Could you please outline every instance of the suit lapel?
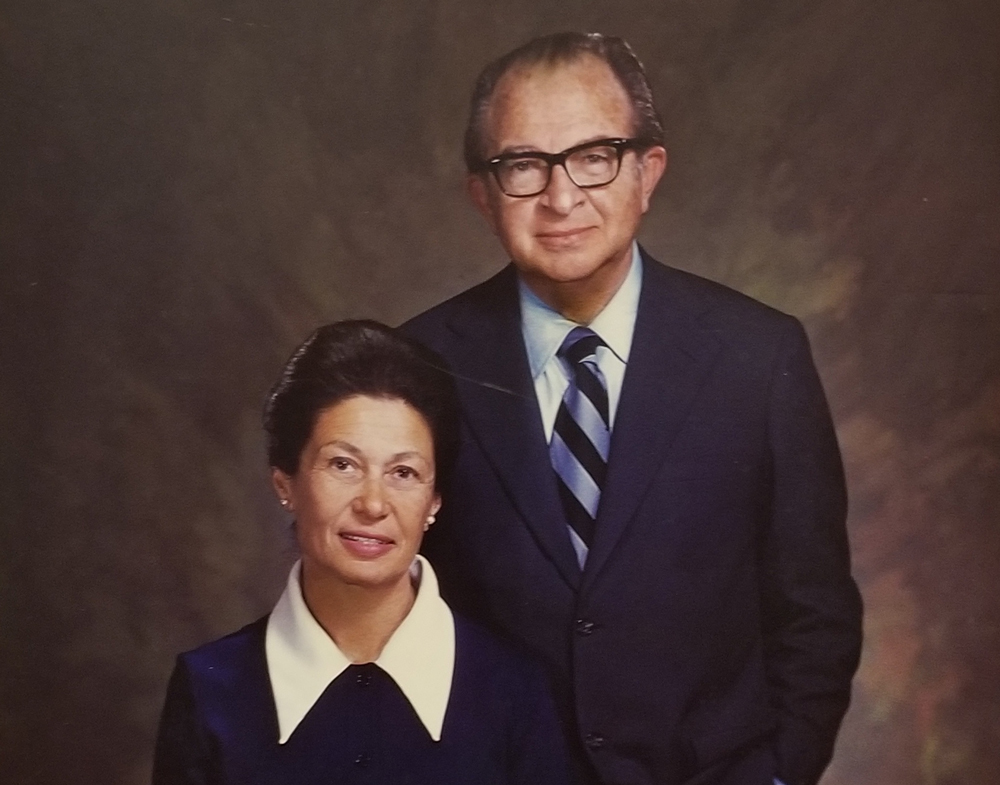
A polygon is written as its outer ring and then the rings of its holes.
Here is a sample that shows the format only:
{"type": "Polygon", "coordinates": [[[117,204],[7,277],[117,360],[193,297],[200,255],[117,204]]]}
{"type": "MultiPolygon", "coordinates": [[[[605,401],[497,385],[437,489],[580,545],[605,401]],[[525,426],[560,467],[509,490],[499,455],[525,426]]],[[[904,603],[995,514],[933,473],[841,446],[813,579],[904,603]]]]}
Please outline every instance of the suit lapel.
{"type": "Polygon", "coordinates": [[[477,306],[454,316],[448,325],[456,336],[456,350],[450,358],[469,426],[493,466],[519,514],[531,530],[540,547],[570,586],[577,589],[581,575],[569,538],[550,463],[539,410],[521,333],[520,312],[514,270],[510,267],[496,277],[477,306]]]}
{"type": "Polygon", "coordinates": [[[629,359],[613,432],[607,477],[598,513],[595,535],[585,568],[582,587],[584,591],[592,584],[620,539],[688,413],[721,347],[714,335],[698,323],[701,302],[689,293],[678,275],[644,255],[643,284],[629,359]]]}

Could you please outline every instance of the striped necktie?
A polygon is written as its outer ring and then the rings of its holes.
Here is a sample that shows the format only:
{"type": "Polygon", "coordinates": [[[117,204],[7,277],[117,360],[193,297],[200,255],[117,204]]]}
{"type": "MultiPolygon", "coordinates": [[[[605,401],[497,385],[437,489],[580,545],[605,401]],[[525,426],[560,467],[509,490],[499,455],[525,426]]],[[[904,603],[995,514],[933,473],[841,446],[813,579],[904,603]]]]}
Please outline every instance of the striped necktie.
{"type": "Polygon", "coordinates": [[[582,568],[593,537],[595,520],[606,473],[610,442],[609,411],[606,382],[596,360],[596,347],[606,345],[591,329],[576,326],[566,337],[557,353],[569,371],[569,382],[557,414],[550,444],[550,455],[579,563],[582,568]]]}

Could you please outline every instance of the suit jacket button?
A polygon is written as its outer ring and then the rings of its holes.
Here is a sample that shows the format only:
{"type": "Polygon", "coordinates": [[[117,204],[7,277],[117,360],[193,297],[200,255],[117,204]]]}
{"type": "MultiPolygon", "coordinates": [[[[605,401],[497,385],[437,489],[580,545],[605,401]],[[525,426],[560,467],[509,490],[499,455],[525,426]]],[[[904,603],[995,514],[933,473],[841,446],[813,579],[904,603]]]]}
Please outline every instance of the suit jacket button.
{"type": "Polygon", "coordinates": [[[583,619],[577,619],[575,622],[575,632],[580,635],[585,636],[591,635],[596,630],[596,624],[591,621],[583,619]]]}
{"type": "Polygon", "coordinates": [[[591,750],[599,750],[605,745],[605,738],[601,735],[597,733],[588,733],[584,738],[584,742],[587,748],[591,750]]]}

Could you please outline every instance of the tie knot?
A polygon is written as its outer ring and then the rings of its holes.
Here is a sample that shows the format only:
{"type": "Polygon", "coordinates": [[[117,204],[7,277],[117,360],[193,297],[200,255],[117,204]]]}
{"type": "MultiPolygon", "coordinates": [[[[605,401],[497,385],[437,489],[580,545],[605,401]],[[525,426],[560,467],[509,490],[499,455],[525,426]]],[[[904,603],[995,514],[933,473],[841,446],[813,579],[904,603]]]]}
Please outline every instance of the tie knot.
{"type": "Polygon", "coordinates": [[[602,339],[593,331],[585,327],[575,327],[567,335],[557,352],[557,356],[575,365],[596,354],[597,347],[606,345],[602,339]]]}

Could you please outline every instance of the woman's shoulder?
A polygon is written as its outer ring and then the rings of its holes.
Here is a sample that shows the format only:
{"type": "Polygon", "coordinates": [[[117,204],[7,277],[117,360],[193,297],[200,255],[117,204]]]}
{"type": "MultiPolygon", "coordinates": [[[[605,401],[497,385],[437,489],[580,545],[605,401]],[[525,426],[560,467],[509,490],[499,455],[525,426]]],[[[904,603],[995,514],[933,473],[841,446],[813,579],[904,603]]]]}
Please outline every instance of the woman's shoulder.
{"type": "Polygon", "coordinates": [[[258,674],[262,665],[266,668],[266,660],[264,650],[264,641],[268,616],[265,616],[230,634],[183,653],[178,658],[178,668],[183,668],[187,673],[189,678],[199,681],[220,682],[230,682],[252,674],[258,674]]]}

